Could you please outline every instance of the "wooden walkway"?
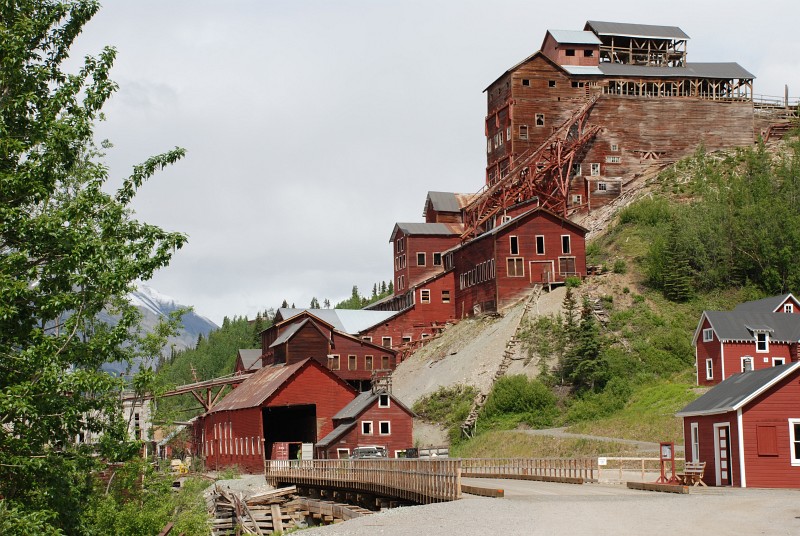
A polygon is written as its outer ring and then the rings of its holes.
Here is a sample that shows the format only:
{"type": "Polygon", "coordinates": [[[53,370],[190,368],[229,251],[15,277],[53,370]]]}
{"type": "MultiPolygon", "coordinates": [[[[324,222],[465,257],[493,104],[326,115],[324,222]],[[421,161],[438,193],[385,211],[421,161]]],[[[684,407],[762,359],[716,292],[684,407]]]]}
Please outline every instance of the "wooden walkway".
{"type": "Polygon", "coordinates": [[[345,490],[366,493],[424,504],[457,500],[461,498],[461,474],[462,460],[458,459],[387,459],[379,460],[265,460],[265,474],[267,482],[273,486],[292,485],[345,490]]]}
{"type": "Polygon", "coordinates": [[[505,459],[462,459],[462,476],[477,478],[491,478],[533,480],[570,483],[581,483],[595,480],[597,469],[597,458],[578,458],[574,459],[554,458],[509,458],[505,459]]]}

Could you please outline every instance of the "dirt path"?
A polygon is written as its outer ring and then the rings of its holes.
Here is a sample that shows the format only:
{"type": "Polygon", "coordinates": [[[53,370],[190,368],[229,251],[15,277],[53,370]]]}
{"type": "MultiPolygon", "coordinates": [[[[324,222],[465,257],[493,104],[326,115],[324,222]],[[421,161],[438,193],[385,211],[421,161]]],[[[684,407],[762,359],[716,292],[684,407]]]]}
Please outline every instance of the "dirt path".
{"type": "MultiPolygon", "coordinates": [[[[657,453],[659,449],[659,443],[607,437],[567,432],[565,426],[560,428],[538,429],[523,429],[517,431],[531,435],[545,436],[563,438],[584,439],[619,443],[634,446],[638,449],[640,453],[657,453]]],[[[683,446],[676,444],[676,453],[683,453],[683,446]]]]}

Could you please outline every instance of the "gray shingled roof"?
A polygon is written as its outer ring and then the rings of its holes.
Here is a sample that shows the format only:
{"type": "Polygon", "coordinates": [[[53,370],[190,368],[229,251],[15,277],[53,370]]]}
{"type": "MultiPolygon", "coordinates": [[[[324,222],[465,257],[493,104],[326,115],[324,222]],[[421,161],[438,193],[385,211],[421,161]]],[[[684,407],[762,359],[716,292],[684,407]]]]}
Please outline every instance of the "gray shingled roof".
{"type": "Polygon", "coordinates": [[[460,212],[461,206],[455,193],[451,192],[446,192],[428,191],[427,200],[433,207],[433,209],[439,212],[451,212],[455,213],[460,212]]]}
{"type": "Polygon", "coordinates": [[[341,424],[338,426],[331,432],[315,444],[316,447],[321,447],[326,448],[336,441],[353,427],[355,426],[356,422],[350,422],[345,424],[341,424]]]}
{"type": "Polygon", "coordinates": [[[754,333],[758,331],[768,331],[770,340],[777,342],[798,342],[800,338],[800,315],[796,315],[784,313],[764,313],[762,312],[733,310],[735,311],[704,311],[704,315],[709,321],[717,337],[722,341],[755,341],[754,333]]]}
{"type": "Polygon", "coordinates": [[[596,35],[614,35],[630,37],[635,37],[669,39],[689,39],[689,36],[678,27],[674,26],[667,26],[640,24],[598,21],[586,21],[585,29],[593,31],[596,35]]]}
{"type": "Polygon", "coordinates": [[[778,308],[790,297],[796,301],[794,297],[791,293],[769,297],[763,299],[745,302],[738,304],[734,309],[734,311],[749,311],[772,312],[778,312],[778,308]]]}
{"type": "MultiPolygon", "coordinates": [[[[361,393],[345,407],[340,410],[337,414],[333,416],[333,420],[348,420],[355,419],[375,402],[381,394],[386,394],[386,391],[381,391],[374,393],[371,391],[366,391],[361,393]]],[[[389,392],[391,402],[404,409],[413,416],[415,414],[389,392]]]]}
{"type": "Polygon", "coordinates": [[[728,79],[755,79],[754,75],[735,62],[687,63],[685,67],[660,67],[624,64],[603,62],[598,65],[604,76],[631,77],[685,78],[728,79]]]}
{"type": "Polygon", "coordinates": [[[586,44],[597,45],[601,44],[601,40],[593,33],[589,31],[563,30],[557,30],[551,29],[547,31],[554,39],[557,43],[572,44],[586,44]]]}
{"type": "Polygon", "coordinates": [[[290,325],[286,330],[281,333],[269,347],[271,348],[276,347],[287,342],[305,325],[311,321],[307,318],[301,322],[295,323],[290,325]]]}
{"type": "Polygon", "coordinates": [[[398,229],[407,235],[418,236],[447,236],[460,235],[458,228],[460,224],[430,223],[411,223],[397,222],[393,230],[390,239],[392,241],[398,229]]]}
{"type": "Polygon", "coordinates": [[[256,370],[262,368],[262,363],[261,359],[262,351],[261,349],[239,349],[238,353],[241,358],[245,370],[256,370]]]}
{"type": "Polygon", "coordinates": [[[800,361],[788,364],[742,373],[731,376],[679,411],[676,416],[685,416],[724,413],[737,410],[745,405],[787,376],[796,372],[800,366],[800,361]]]}

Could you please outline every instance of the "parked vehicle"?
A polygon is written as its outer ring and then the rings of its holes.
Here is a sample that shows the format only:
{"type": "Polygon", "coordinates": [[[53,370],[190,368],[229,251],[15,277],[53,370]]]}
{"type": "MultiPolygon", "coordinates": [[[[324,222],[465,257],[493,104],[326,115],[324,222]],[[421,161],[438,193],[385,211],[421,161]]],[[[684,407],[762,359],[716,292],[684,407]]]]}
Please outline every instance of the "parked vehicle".
{"type": "Polygon", "coordinates": [[[351,454],[351,459],[370,459],[387,458],[387,454],[384,447],[374,446],[366,446],[362,447],[358,447],[354,448],[351,454]]]}

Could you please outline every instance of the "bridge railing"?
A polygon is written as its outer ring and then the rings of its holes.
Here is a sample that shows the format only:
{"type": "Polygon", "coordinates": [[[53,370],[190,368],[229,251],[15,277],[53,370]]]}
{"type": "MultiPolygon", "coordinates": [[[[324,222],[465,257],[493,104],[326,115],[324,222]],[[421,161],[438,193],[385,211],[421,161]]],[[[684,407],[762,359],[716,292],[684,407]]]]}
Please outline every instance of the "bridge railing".
{"type": "Polygon", "coordinates": [[[560,479],[580,479],[584,481],[594,481],[597,469],[597,462],[595,458],[526,458],[480,459],[462,459],[462,476],[467,477],[498,478],[527,478],[536,477],[560,479]]]}
{"type": "Polygon", "coordinates": [[[461,498],[461,459],[430,459],[424,460],[388,459],[362,460],[265,460],[265,474],[267,482],[272,485],[289,484],[336,488],[372,493],[423,504],[456,500],[461,498]]]}

